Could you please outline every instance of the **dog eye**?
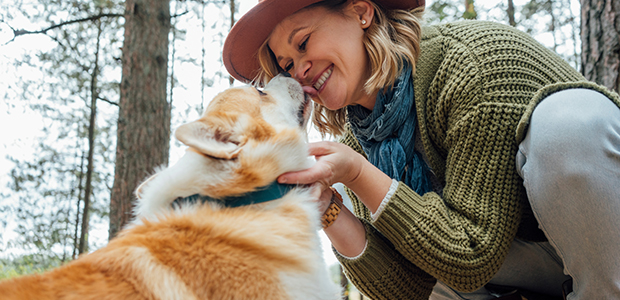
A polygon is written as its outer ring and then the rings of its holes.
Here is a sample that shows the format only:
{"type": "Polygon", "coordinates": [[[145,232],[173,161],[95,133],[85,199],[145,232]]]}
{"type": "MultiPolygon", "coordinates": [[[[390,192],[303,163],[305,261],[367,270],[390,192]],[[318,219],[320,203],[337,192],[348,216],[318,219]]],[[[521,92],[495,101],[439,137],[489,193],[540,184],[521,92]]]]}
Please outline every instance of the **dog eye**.
{"type": "Polygon", "coordinates": [[[267,95],[267,94],[255,87],[255,88],[261,96],[267,95]]]}

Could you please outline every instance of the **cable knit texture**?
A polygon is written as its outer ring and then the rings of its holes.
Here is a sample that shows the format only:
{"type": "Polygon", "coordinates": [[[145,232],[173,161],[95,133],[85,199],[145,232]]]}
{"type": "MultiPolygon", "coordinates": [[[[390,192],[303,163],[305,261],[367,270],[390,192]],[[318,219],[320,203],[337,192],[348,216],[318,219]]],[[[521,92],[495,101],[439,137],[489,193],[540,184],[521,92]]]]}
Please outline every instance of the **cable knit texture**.
{"type": "MultiPolygon", "coordinates": [[[[356,215],[362,219],[367,229],[368,247],[359,258],[352,260],[337,255],[352,282],[366,295],[373,299],[428,299],[435,278],[462,292],[474,291],[490,280],[500,267],[515,236],[532,241],[544,240],[529,206],[521,179],[516,170],[515,161],[518,145],[525,135],[530,116],[535,106],[549,94],[568,88],[589,88],[604,93],[620,107],[619,95],[586,80],[558,56],[524,33],[505,25],[478,21],[466,21],[423,28],[422,51],[414,78],[415,100],[421,139],[432,170],[445,185],[442,197],[432,192],[419,196],[402,182],[374,223],[366,207],[349,191],[356,215]]],[[[362,154],[362,149],[350,130],[341,141],[362,154]]]]}

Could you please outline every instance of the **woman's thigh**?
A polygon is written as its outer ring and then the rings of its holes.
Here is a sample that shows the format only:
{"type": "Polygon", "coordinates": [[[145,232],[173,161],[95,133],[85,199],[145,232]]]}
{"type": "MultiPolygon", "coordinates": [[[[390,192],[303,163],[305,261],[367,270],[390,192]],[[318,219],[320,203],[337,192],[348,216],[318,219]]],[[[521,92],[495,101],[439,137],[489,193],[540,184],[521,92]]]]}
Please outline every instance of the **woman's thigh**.
{"type": "Polygon", "coordinates": [[[562,259],[566,271],[573,279],[573,292],[568,299],[620,299],[620,221],[620,109],[605,96],[593,90],[573,89],[552,94],[541,102],[534,110],[526,137],[520,145],[517,160],[517,168],[523,178],[529,201],[541,228],[562,259]]]}

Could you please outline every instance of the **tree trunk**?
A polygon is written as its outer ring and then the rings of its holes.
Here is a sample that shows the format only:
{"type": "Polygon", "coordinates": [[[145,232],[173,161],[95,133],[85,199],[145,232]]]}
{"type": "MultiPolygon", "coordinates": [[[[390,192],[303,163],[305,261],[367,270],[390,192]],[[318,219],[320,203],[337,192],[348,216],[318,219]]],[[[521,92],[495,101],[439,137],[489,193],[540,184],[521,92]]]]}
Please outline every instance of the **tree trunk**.
{"type": "Polygon", "coordinates": [[[619,75],[620,69],[620,0],[581,0],[581,34],[582,48],[581,59],[582,65],[581,72],[587,79],[598,83],[616,91],[620,91],[620,79],[619,75]]]}
{"type": "Polygon", "coordinates": [[[557,38],[556,30],[558,21],[557,20],[556,14],[554,10],[554,0],[547,0],[543,6],[547,9],[547,13],[551,18],[551,20],[549,24],[548,30],[551,34],[553,38],[553,46],[552,51],[557,52],[558,43],[557,38]]]}
{"type": "Polygon", "coordinates": [[[132,219],[132,209],[134,201],[134,191],[138,184],[157,167],[168,163],[170,127],[170,108],[166,100],[168,49],[168,35],[170,31],[170,13],[169,0],[127,0],[126,5],[122,68],[117,136],[115,175],[110,204],[110,222],[109,239],[113,238],[123,226],[132,219]]]}
{"type": "Polygon", "coordinates": [[[97,87],[98,83],[97,79],[99,70],[99,60],[101,36],[102,31],[101,26],[101,21],[97,19],[98,26],[97,30],[98,30],[94,63],[93,72],[91,79],[91,110],[88,133],[89,148],[87,162],[87,171],[84,198],[84,205],[82,215],[81,231],[78,250],[79,255],[88,251],[89,216],[90,200],[92,193],[92,176],[94,168],[94,152],[96,127],[97,105],[98,92],[97,87]]]}
{"type": "MultiPolygon", "coordinates": [[[[230,17],[231,15],[230,22],[230,28],[232,29],[236,21],[235,18],[235,13],[237,9],[236,10],[235,0],[230,0],[230,17]]],[[[231,76],[229,76],[229,82],[230,86],[233,86],[234,82],[235,79],[231,76]]]]}
{"type": "Polygon", "coordinates": [[[515,13],[515,9],[514,5],[513,0],[508,0],[507,14],[509,22],[509,25],[516,27],[515,13]]]}
{"type": "Polygon", "coordinates": [[[84,168],[84,164],[85,156],[82,152],[81,161],[79,175],[78,183],[76,216],[75,222],[74,235],[74,246],[72,254],[72,258],[74,261],[77,257],[77,254],[79,246],[79,238],[78,233],[79,235],[80,221],[80,209],[82,198],[83,188],[84,168]]]}

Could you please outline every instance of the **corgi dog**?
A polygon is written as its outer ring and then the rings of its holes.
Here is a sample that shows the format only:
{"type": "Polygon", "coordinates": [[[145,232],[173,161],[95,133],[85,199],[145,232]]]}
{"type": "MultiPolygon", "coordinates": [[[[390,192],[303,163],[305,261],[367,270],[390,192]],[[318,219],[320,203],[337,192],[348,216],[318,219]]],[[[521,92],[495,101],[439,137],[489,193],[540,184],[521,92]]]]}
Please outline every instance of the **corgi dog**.
{"type": "Polygon", "coordinates": [[[310,99],[294,79],[280,74],[270,81],[262,91],[250,86],[226,89],[213,99],[200,119],[181,126],[175,132],[176,138],[189,147],[184,155],[171,167],[158,171],[137,188],[136,218],[104,247],[48,272],[0,281],[0,298],[4,300],[21,299],[97,299],[216,300],[341,299],[341,290],[330,278],[321,250],[318,232],[321,227],[318,206],[309,187],[277,184],[276,179],[281,173],[306,169],[314,162],[308,158],[306,128],[311,110],[310,99]]]}

